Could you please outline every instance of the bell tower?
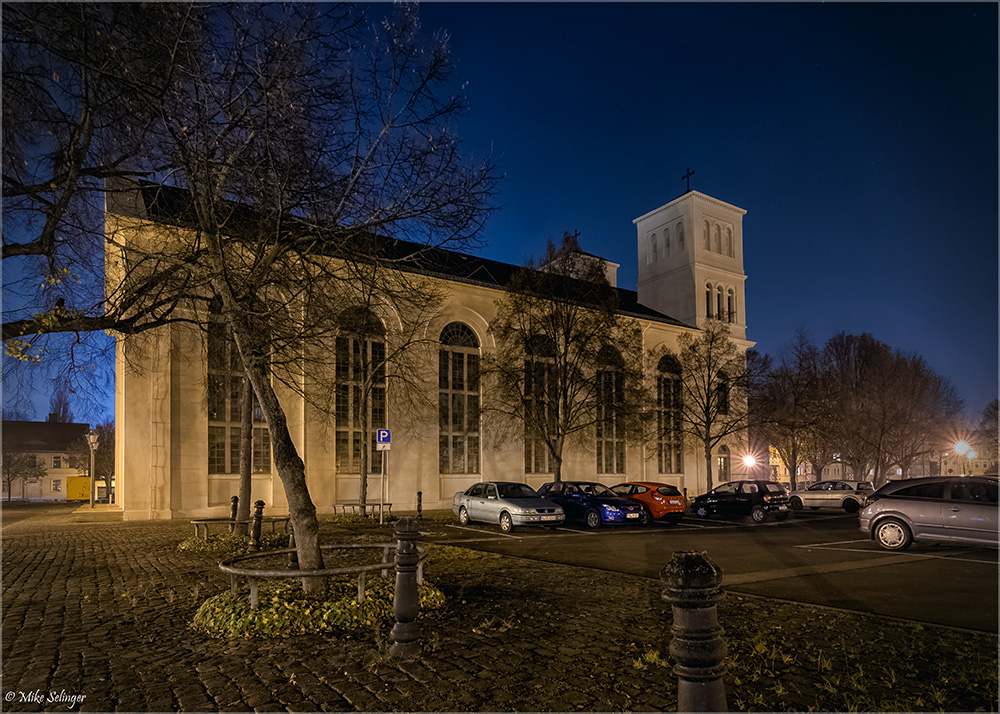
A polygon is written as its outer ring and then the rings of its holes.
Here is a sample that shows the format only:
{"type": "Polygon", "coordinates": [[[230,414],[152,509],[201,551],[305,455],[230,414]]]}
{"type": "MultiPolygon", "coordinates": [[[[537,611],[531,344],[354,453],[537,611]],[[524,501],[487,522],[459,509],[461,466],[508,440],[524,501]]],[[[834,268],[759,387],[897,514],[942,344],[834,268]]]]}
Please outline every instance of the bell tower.
{"type": "Polygon", "coordinates": [[[745,210],[690,189],[678,198],[634,220],[637,230],[638,268],[637,292],[640,303],[692,326],[701,327],[710,316],[730,323],[733,338],[746,339],[746,324],[742,238],[742,220],[745,210]]]}

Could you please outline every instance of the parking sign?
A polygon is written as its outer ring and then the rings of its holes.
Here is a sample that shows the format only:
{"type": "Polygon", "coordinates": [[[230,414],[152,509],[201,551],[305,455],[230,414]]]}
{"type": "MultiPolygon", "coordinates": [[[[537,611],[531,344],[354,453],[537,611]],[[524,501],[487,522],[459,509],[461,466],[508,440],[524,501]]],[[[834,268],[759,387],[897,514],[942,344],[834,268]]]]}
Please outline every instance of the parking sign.
{"type": "Polygon", "coordinates": [[[390,450],[391,434],[390,430],[386,429],[378,429],[376,432],[376,451],[386,451],[390,450]]]}

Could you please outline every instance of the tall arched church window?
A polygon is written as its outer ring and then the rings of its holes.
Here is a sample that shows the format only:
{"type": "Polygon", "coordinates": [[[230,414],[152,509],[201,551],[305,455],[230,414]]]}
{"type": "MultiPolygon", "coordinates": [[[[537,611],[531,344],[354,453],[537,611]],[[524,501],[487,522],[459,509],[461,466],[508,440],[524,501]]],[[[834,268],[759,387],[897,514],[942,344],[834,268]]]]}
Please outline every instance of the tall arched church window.
{"type": "Polygon", "coordinates": [[[724,415],[728,415],[730,410],[730,388],[728,376],[723,371],[717,372],[716,387],[716,399],[717,413],[724,415]]]}
{"type": "Polygon", "coordinates": [[[547,438],[551,433],[557,414],[557,398],[554,371],[555,348],[550,339],[540,335],[535,335],[526,342],[524,369],[524,388],[525,402],[524,429],[525,473],[551,473],[555,470],[551,454],[547,444],[547,438]]]}
{"type": "Polygon", "coordinates": [[[723,289],[721,285],[717,287],[716,296],[717,300],[716,311],[716,317],[720,320],[725,320],[725,309],[723,293],[723,289]]]}
{"type": "Polygon", "coordinates": [[[656,407],[657,415],[657,434],[658,472],[662,474],[683,473],[683,454],[681,424],[682,408],[682,388],[680,363],[672,356],[666,355],[658,362],[656,407]]]}
{"type": "Polygon", "coordinates": [[[713,289],[711,284],[706,284],[706,317],[713,317],[713,289]]]}
{"type": "Polygon", "coordinates": [[[612,347],[603,347],[598,362],[604,366],[597,374],[598,388],[596,422],[597,474],[625,474],[625,437],[622,411],[624,399],[624,375],[621,355],[612,347]]]}
{"type": "Polygon", "coordinates": [[[439,471],[443,474],[480,474],[480,363],[479,342],[472,329],[462,323],[454,322],[447,325],[440,334],[439,365],[439,471]]]}
{"type": "Polygon", "coordinates": [[[703,230],[704,246],[705,250],[711,250],[711,240],[710,225],[707,219],[704,223],[703,230]]]}
{"type": "Polygon", "coordinates": [[[658,259],[657,236],[654,232],[650,237],[650,263],[656,262],[658,259]]]}
{"type": "Polygon", "coordinates": [[[731,324],[736,322],[736,314],[735,295],[734,290],[730,288],[727,295],[727,310],[728,320],[731,324]]]}
{"type": "Polygon", "coordinates": [[[335,341],[336,382],[335,407],[336,426],[335,433],[335,464],[338,473],[360,473],[363,445],[369,455],[369,473],[381,472],[383,452],[375,450],[376,430],[387,426],[386,399],[386,355],[383,326],[376,316],[365,308],[348,308],[340,314],[340,333],[335,341]]]}
{"type": "Polygon", "coordinates": [[[731,463],[730,452],[727,446],[724,445],[720,447],[717,457],[718,480],[721,482],[731,481],[731,463]]]}
{"type": "Polygon", "coordinates": [[[726,245],[725,243],[726,254],[730,257],[734,257],[733,233],[731,228],[727,228],[726,235],[726,245]]]}
{"type": "Polygon", "coordinates": [[[671,253],[671,240],[670,233],[669,229],[664,229],[664,253],[665,257],[669,257],[671,253]]]}
{"type": "Polygon", "coordinates": [[[684,230],[683,223],[678,222],[676,226],[677,241],[678,245],[678,250],[683,251],[684,249],[684,230]]]}
{"type": "Polygon", "coordinates": [[[715,252],[720,253],[722,252],[721,243],[721,229],[719,225],[715,225],[715,235],[714,248],[715,252]]]}
{"type": "MultiPolygon", "coordinates": [[[[241,423],[241,400],[245,374],[240,356],[230,328],[222,316],[221,301],[216,298],[210,302],[207,333],[208,474],[239,474],[241,423]]],[[[268,429],[257,398],[252,396],[252,459],[251,466],[253,473],[271,473],[271,453],[268,429]]]]}

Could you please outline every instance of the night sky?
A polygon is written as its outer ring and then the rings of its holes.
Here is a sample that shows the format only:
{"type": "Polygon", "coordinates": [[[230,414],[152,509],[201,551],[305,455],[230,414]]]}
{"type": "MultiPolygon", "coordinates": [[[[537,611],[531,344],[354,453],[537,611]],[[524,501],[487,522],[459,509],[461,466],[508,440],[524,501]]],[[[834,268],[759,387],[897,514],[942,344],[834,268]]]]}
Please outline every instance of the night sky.
{"type": "Polygon", "coordinates": [[[619,287],[636,288],[636,231],[631,220],[683,194],[685,169],[692,168],[691,188],[745,209],[744,242],[748,335],[760,351],[775,356],[802,327],[818,347],[837,332],[868,333],[895,348],[918,353],[959,391],[973,420],[998,392],[998,21],[996,4],[783,4],[426,3],[421,6],[424,31],[447,29],[470,106],[459,128],[469,152],[492,155],[502,173],[501,206],[486,230],[484,256],[519,264],[544,252],[545,241],[579,229],[582,248],[619,263],[619,287]]]}
{"type": "MultiPolygon", "coordinates": [[[[619,287],[636,288],[636,232],[632,220],[684,193],[684,171],[692,169],[691,188],[743,208],[748,336],[760,351],[774,356],[803,328],[818,347],[837,332],[868,333],[895,348],[918,353],[954,384],[974,421],[998,390],[998,21],[996,4],[860,3],[809,4],[425,3],[420,6],[425,33],[447,30],[457,65],[456,82],[467,82],[468,110],[458,127],[470,155],[491,155],[505,179],[479,254],[518,265],[543,254],[546,240],[579,229],[582,248],[619,263],[619,287]]],[[[101,421],[114,415],[110,398],[102,411],[75,405],[78,420],[101,421]]],[[[36,418],[45,418],[48,392],[39,395],[36,418]]],[[[390,4],[371,7],[375,14],[392,12],[390,4]]]]}

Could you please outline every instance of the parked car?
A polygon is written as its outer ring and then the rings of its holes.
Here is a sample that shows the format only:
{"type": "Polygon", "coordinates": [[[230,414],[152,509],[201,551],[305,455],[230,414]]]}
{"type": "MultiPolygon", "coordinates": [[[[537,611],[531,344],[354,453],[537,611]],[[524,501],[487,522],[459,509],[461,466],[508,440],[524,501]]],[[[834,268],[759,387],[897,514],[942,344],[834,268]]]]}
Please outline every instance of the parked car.
{"type": "Polygon", "coordinates": [[[548,526],[553,528],[563,523],[565,519],[564,509],[556,503],[541,497],[536,491],[526,484],[514,482],[480,482],[454,495],[452,509],[462,525],[475,521],[499,524],[501,531],[508,533],[519,526],[548,526]]]}
{"type": "Polygon", "coordinates": [[[755,523],[765,522],[772,513],[776,520],[785,520],[788,516],[789,500],[784,486],[776,482],[759,480],[744,480],[724,483],[707,493],[694,498],[691,509],[696,516],[704,518],[714,514],[733,516],[750,516],[755,523]]]}
{"type": "Polygon", "coordinates": [[[859,482],[843,480],[828,480],[815,483],[803,489],[797,489],[789,495],[789,507],[796,510],[806,507],[814,509],[826,507],[840,508],[849,513],[855,513],[866,504],[867,495],[873,491],[872,482],[859,482]]]}
{"type": "Polygon", "coordinates": [[[868,497],[868,505],[859,512],[859,527],[883,548],[890,550],[905,550],[914,541],[953,541],[997,546],[998,540],[998,479],[989,477],[956,476],[894,481],[884,485],[868,497]]]}
{"type": "Polygon", "coordinates": [[[654,482],[625,482],[611,487],[612,491],[617,494],[637,501],[643,506],[644,512],[643,523],[652,520],[661,520],[671,524],[675,524],[682,520],[685,509],[685,500],[678,488],[672,485],[654,482]]]}
{"type": "Polygon", "coordinates": [[[561,505],[565,512],[567,520],[583,521],[588,528],[596,528],[603,524],[620,524],[630,522],[641,523],[643,515],[643,507],[635,501],[618,495],[603,484],[592,482],[553,482],[544,484],[539,489],[540,495],[561,505]]]}

